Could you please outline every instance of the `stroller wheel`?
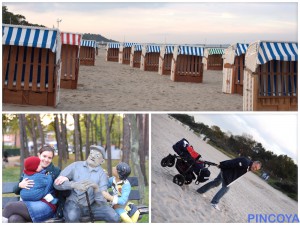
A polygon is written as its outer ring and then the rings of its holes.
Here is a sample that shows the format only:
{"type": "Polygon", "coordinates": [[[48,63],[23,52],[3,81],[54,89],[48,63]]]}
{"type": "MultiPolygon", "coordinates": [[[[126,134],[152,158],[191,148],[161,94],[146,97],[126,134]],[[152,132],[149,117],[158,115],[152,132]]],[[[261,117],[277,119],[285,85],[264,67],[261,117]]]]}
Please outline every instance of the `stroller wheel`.
{"type": "Polygon", "coordinates": [[[166,157],[162,159],[161,162],[161,166],[164,167],[168,166],[169,162],[169,159],[170,158],[166,157]]]}
{"type": "Polygon", "coordinates": [[[173,181],[174,183],[180,186],[181,186],[185,183],[185,179],[183,175],[179,174],[178,174],[174,176],[173,181]]]}
{"type": "Polygon", "coordinates": [[[168,167],[173,167],[175,163],[175,157],[170,157],[168,163],[168,167]]]}

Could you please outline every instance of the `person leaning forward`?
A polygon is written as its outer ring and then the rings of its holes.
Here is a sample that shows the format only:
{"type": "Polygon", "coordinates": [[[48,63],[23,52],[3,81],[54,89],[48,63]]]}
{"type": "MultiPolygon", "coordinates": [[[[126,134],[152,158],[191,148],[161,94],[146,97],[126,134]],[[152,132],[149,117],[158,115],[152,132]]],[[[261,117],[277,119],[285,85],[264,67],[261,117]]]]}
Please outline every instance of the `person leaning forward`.
{"type": "Polygon", "coordinates": [[[67,199],[64,208],[64,217],[66,222],[79,222],[80,217],[85,216],[89,216],[90,214],[88,203],[86,197],[86,191],[88,194],[89,200],[91,207],[91,211],[95,220],[102,220],[108,222],[119,222],[120,218],[113,208],[108,205],[106,200],[103,196],[102,192],[107,190],[108,179],[107,175],[101,166],[104,161],[104,149],[97,146],[90,146],[90,153],[86,161],[78,161],[71,164],[64,169],[54,183],[54,187],[58,190],[71,190],[71,194],[67,199]]]}
{"type": "Polygon", "coordinates": [[[262,165],[260,161],[252,161],[248,159],[245,157],[240,157],[238,158],[237,158],[220,162],[218,166],[221,170],[218,176],[213,180],[207,183],[203,186],[198,189],[197,192],[201,194],[205,197],[205,192],[222,184],[222,185],[221,189],[217,192],[211,201],[211,203],[212,207],[218,210],[220,210],[218,204],[220,200],[227,192],[232,184],[249,171],[256,171],[260,169],[262,165]]]}

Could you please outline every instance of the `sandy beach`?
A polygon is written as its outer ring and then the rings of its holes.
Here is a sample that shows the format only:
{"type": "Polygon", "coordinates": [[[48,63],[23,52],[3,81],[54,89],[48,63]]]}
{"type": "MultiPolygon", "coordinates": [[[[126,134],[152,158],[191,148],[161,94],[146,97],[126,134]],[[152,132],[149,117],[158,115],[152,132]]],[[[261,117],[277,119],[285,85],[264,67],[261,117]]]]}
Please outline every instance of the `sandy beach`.
{"type": "MultiPolygon", "coordinates": [[[[231,222],[248,222],[248,218],[249,214],[259,215],[262,214],[292,214],[293,216],[298,213],[298,209],[297,202],[291,199],[279,191],[273,188],[262,179],[250,172],[233,184],[228,192],[221,200],[219,204],[221,212],[211,207],[210,202],[213,197],[220,187],[209,190],[206,194],[206,199],[195,191],[203,184],[195,185],[194,182],[189,185],[178,186],[172,182],[173,176],[179,173],[175,167],[161,167],[160,163],[162,158],[166,156],[170,153],[175,154],[171,146],[184,137],[193,145],[195,150],[201,154],[203,159],[218,163],[229,158],[209,145],[190,131],[185,128],[175,120],[170,118],[166,115],[152,114],[151,136],[152,140],[151,153],[151,173],[152,171],[151,180],[151,216],[152,222],[177,223],[182,223],[191,222],[195,223],[204,222],[216,222],[220,223],[231,222]]],[[[219,169],[212,166],[210,168],[211,174],[210,179],[214,179],[219,174],[219,169]]],[[[257,222],[255,219],[249,222],[257,222]]]]}
{"type": "Polygon", "coordinates": [[[80,66],[78,85],[77,90],[61,89],[60,94],[60,102],[56,108],[51,107],[24,105],[3,104],[2,111],[242,111],[242,96],[236,94],[232,95],[222,93],[222,71],[204,71],[203,83],[190,83],[174,82],[170,80],[170,76],[160,75],[156,72],[151,72],[145,71],[115,62],[105,62],[105,50],[103,47],[99,49],[99,54],[96,58],[95,66],[80,66]]]}

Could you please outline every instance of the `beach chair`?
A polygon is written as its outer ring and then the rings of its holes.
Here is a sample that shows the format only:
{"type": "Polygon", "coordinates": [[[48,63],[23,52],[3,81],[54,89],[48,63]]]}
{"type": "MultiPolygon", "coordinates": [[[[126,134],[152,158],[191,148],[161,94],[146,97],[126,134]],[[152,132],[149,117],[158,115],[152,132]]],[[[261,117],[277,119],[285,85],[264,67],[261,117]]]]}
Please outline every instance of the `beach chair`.
{"type": "Polygon", "coordinates": [[[83,40],[82,38],[80,46],[80,65],[91,66],[95,66],[95,62],[96,48],[96,41],[94,40],[83,40]]]}
{"type": "Polygon", "coordinates": [[[144,71],[151,71],[158,72],[159,62],[160,50],[160,46],[158,45],[144,45],[142,49],[141,60],[140,69],[144,71]]]}
{"type": "Polygon", "coordinates": [[[290,42],[258,41],[256,41],[250,45],[246,53],[245,64],[244,81],[243,111],[298,111],[298,105],[298,43],[290,42]]]}
{"type": "Polygon", "coordinates": [[[120,45],[119,52],[119,62],[120,64],[124,64],[129,65],[130,63],[131,47],[135,44],[133,43],[124,43],[120,45]]]}
{"type": "Polygon", "coordinates": [[[79,71],[79,67],[80,63],[79,55],[81,39],[82,35],[77,33],[75,33],[61,32],[62,47],[61,54],[62,65],[61,72],[61,79],[60,84],[61,88],[72,89],[76,89],[77,87],[79,71]]]}
{"type": "Polygon", "coordinates": [[[203,63],[204,69],[205,70],[223,70],[223,60],[222,56],[224,53],[224,49],[220,48],[206,48],[204,51],[203,63]]]}
{"type": "Polygon", "coordinates": [[[142,45],[140,44],[134,44],[131,48],[130,61],[130,65],[131,67],[140,68],[141,60],[142,49],[142,45]]]}
{"type": "Polygon", "coordinates": [[[236,93],[242,95],[243,95],[243,88],[244,72],[245,54],[248,47],[248,44],[244,44],[238,43],[228,47],[225,51],[225,53],[223,56],[224,60],[223,75],[223,81],[222,92],[231,94],[236,93]]]}
{"type": "Polygon", "coordinates": [[[61,39],[59,30],[39,27],[31,27],[16,25],[12,25],[2,24],[2,73],[3,103],[8,103],[32,105],[53,106],[55,107],[59,102],[60,79],[61,73],[61,39]]]}
{"type": "Polygon", "coordinates": [[[203,66],[202,59],[204,52],[204,51],[203,47],[193,46],[175,46],[174,51],[172,63],[171,76],[171,80],[173,81],[184,82],[189,82],[202,83],[203,79],[203,66]]]}
{"type": "Polygon", "coordinates": [[[107,43],[106,52],[106,61],[118,62],[119,60],[119,53],[120,43],[107,43]]]}
{"type": "Polygon", "coordinates": [[[159,60],[159,68],[158,73],[161,75],[169,75],[171,74],[172,58],[173,60],[174,45],[166,45],[161,48],[159,60]]]}

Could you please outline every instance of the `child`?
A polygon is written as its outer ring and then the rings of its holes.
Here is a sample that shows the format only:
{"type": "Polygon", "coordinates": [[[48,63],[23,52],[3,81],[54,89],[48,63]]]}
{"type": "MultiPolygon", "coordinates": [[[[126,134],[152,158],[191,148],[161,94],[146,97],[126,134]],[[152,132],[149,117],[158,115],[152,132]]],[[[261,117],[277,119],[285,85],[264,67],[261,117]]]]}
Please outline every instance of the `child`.
{"type": "Polygon", "coordinates": [[[133,203],[128,202],[128,198],[131,190],[131,186],[129,181],[127,179],[131,172],[131,168],[130,167],[127,163],[121,162],[117,165],[118,166],[112,168],[112,174],[113,176],[109,178],[108,187],[108,188],[112,187],[113,192],[113,196],[111,196],[108,192],[104,192],[103,194],[106,199],[112,202],[113,207],[120,216],[122,221],[128,223],[133,223],[137,222],[140,213],[139,211],[133,203]]]}
{"type": "Polygon", "coordinates": [[[43,199],[52,204],[56,204],[58,200],[58,199],[54,198],[52,194],[50,194],[50,191],[53,190],[53,181],[51,175],[47,175],[45,170],[44,170],[40,164],[40,158],[35,156],[33,156],[25,159],[24,164],[24,174],[23,179],[27,178],[34,181],[34,186],[29,189],[22,189],[20,192],[21,199],[24,201],[38,201],[42,199],[43,199]]]}

